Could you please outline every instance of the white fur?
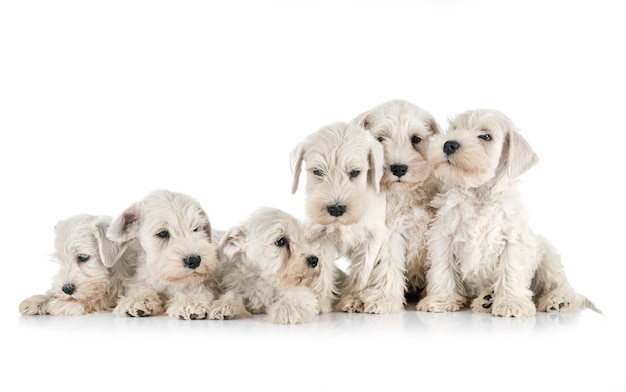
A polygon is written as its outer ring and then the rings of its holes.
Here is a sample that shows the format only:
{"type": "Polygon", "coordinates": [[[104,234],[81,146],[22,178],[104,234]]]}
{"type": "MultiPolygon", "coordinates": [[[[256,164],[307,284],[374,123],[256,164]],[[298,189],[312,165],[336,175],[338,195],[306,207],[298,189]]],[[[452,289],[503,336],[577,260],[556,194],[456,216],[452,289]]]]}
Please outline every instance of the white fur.
{"type": "Polygon", "coordinates": [[[305,209],[309,236],[322,244],[321,259],[330,261],[322,266],[322,279],[320,284],[324,293],[321,300],[323,311],[329,311],[338,291],[342,290],[336,307],[338,311],[353,312],[363,311],[363,305],[360,299],[360,292],[365,289],[387,233],[385,222],[385,194],[380,192],[380,182],[383,171],[383,153],[381,145],[371,135],[356,125],[338,122],[323,127],[304,139],[291,153],[293,180],[292,193],[297,191],[303,161],[306,165],[306,191],[305,209]],[[335,260],[345,256],[349,261],[348,274],[341,288],[337,287],[338,269],[335,260]],[[337,206],[345,207],[345,212],[339,216],[331,216],[331,210],[337,206]]]}
{"type": "Polygon", "coordinates": [[[201,319],[206,318],[215,295],[209,283],[217,266],[216,246],[212,242],[212,230],[207,214],[196,200],[185,194],[164,190],[157,190],[152,192],[139,202],[134,203],[114,220],[106,234],[111,240],[120,242],[138,241],[143,251],[139,254],[137,273],[129,284],[127,293],[119,302],[113,313],[121,316],[139,317],[159,315],[163,313],[175,318],[184,319],[201,319]],[[158,233],[167,233],[166,237],[160,237],[158,233]]]}
{"type": "Polygon", "coordinates": [[[138,248],[132,244],[112,242],[105,237],[105,233],[111,221],[111,217],[79,214],[57,222],[54,229],[55,233],[53,260],[58,263],[59,268],[52,280],[52,284],[46,294],[33,296],[21,302],[19,308],[20,312],[25,315],[63,315],[70,316],[111,311],[124,293],[126,283],[134,273],[138,248]]]}
{"type": "Polygon", "coordinates": [[[429,159],[437,176],[445,183],[443,190],[433,201],[433,206],[439,210],[428,234],[431,267],[427,276],[427,296],[418,303],[417,310],[437,312],[455,311],[470,302],[472,310],[505,317],[532,317],[536,311],[560,312],[575,308],[587,302],[585,298],[575,293],[566,278],[559,256],[547,240],[534,234],[529,226],[525,207],[516,183],[519,176],[535,164],[538,158],[512,121],[499,111],[481,109],[464,112],[451,120],[445,135],[435,136],[429,150],[429,159]]]}
{"type": "Polygon", "coordinates": [[[441,184],[433,175],[427,156],[428,146],[433,135],[441,133],[439,125],[428,111],[407,101],[392,99],[361,114],[353,121],[366,130],[381,144],[384,150],[384,171],[381,181],[381,190],[386,191],[386,223],[389,229],[389,239],[385,243],[382,256],[374,268],[367,287],[360,296],[364,306],[364,311],[370,313],[393,313],[403,311],[406,303],[405,294],[419,295],[426,288],[426,232],[435,210],[428,205],[441,184]]]}
{"type": "Polygon", "coordinates": [[[270,321],[279,324],[292,324],[305,322],[319,312],[319,306],[312,283],[318,280],[323,263],[318,259],[319,247],[307,240],[302,226],[298,220],[286,212],[271,207],[261,207],[251,213],[245,221],[227,231],[219,245],[218,252],[220,260],[219,275],[221,290],[224,294],[213,304],[209,317],[211,319],[245,318],[251,313],[267,314],[270,321]]]}

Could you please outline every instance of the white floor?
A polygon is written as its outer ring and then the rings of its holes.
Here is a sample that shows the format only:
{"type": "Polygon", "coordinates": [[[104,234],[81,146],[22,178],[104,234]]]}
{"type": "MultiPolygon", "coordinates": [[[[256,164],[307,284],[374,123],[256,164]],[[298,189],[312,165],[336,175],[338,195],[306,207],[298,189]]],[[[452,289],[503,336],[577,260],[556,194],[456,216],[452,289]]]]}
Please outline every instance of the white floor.
{"type": "Polygon", "coordinates": [[[527,319],[506,319],[464,311],[448,314],[434,314],[414,311],[409,305],[405,314],[379,315],[334,313],[322,315],[306,324],[287,326],[269,324],[261,314],[245,320],[213,321],[184,321],[161,317],[134,319],[104,314],[78,317],[18,316],[13,325],[5,325],[6,347],[11,347],[11,354],[4,358],[9,370],[0,380],[7,385],[26,386],[31,390],[148,390],[156,387],[163,391],[197,387],[201,390],[257,388],[267,391],[284,390],[348,391],[365,390],[423,390],[566,391],[626,391],[623,323],[588,310],[565,314],[541,314],[527,319]]]}

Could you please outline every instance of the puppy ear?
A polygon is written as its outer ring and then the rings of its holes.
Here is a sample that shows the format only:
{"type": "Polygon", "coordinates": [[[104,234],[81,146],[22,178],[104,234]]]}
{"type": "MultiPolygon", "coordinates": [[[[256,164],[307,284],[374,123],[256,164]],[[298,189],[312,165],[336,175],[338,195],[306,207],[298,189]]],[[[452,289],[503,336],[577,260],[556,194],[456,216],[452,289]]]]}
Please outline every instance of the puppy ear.
{"type": "Polygon", "coordinates": [[[368,132],[366,135],[370,144],[370,148],[368,158],[369,165],[368,178],[368,182],[369,180],[377,193],[381,192],[380,191],[380,182],[383,175],[384,169],[384,151],[382,145],[368,132]]]}
{"type": "Polygon", "coordinates": [[[433,118],[432,117],[427,120],[427,124],[431,131],[433,135],[443,134],[440,126],[437,121],[433,118]]]}
{"type": "Polygon", "coordinates": [[[357,116],[352,122],[357,124],[357,126],[362,128],[368,131],[371,130],[371,119],[369,118],[370,112],[371,111],[366,111],[357,116]]]}
{"type": "Polygon", "coordinates": [[[224,258],[231,259],[238,253],[242,252],[247,235],[245,228],[242,226],[237,226],[229,229],[224,235],[220,241],[218,247],[218,255],[220,259],[224,258]]]}
{"type": "Polygon", "coordinates": [[[205,222],[203,231],[207,234],[210,243],[214,239],[212,238],[213,234],[209,218],[208,219],[208,215],[202,208],[200,211],[200,215],[204,218],[205,222]]]}
{"type": "Polygon", "coordinates": [[[512,126],[508,130],[505,143],[502,154],[505,159],[504,164],[504,169],[509,178],[516,178],[528,170],[537,163],[539,159],[523,136],[519,132],[516,127],[512,126]]]}
{"type": "Polygon", "coordinates": [[[129,207],[119,216],[114,219],[106,232],[106,237],[113,241],[120,242],[125,242],[133,238],[139,237],[140,215],[138,203],[134,203],[129,207]]]}
{"type": "Polygon", "coordinates": [[[298,187],[302,164],[304,152],[305,152],[304,143],[300,143],[291,151],[290,156],[291,170],[293,177],[292,188],[291,193],[294,194],[296,193],[298,187]]]}
{"type": "Polygon", "coordinates": [[[106,233],[111,224],[111,218],[107,217],[101,217],[96,220],[92,228],[95,237],[97,241],[101,260],[106,267],[112,267],[120,258],[127,248],[127,243],[120,243],[113,241],[106,237],[106,233]]]}

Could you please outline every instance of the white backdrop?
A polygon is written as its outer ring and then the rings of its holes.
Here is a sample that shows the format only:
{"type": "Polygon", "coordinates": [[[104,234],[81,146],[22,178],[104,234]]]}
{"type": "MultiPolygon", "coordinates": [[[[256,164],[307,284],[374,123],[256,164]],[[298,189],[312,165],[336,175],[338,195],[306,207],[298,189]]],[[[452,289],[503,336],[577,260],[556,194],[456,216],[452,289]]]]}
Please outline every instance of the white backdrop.
{"type": "Polygon", "coordinates": [[[300,217],[303,199],[300,191],[292,196],[289,152],[304,137],[329,122],[345,121],[388,99],[403,98],[430,110],[444,127],[448,117],[467,109],[486,107],[502,110],[516,123],[540,157],[540,163],[521,177],[535,230],[549,237],[560,251],[571,282],[612,318],[623,318],[624,264],[623,151],[625,130],[621,120],[626,88],[624,46],[626,31],[618,1],[431,1],[231,1],[227,2],[173,1],[9,1],[0,3],[0,161],[3,196],[0,205],[3,262],[1,312],[4,323],[17,323],[19,301],[46,289],[56,268],[49,258],[55,221],[79,213],[115,215],[151,190],[162,187],[196,196],[207,210],[214,227],[227,229],[260,204],[280,207],[300,217]]]}

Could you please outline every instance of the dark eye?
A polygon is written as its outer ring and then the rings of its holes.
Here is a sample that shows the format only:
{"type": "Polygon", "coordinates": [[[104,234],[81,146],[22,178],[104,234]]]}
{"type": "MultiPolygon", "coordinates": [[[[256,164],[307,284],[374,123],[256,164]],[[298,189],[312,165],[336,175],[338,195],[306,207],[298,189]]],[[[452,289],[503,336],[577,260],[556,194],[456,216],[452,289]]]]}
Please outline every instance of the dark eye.
{"type": "Polygon", "coordinates": [[[478,137],[483,140],[485,141],[489,141],[492,140],[491,136],[488,134],[482,134],[484,135],[479,135],[478,137]]]}
{"type": "Polygon", "coordinates": [[[358,170],[352,170],[350,173],[350,177],[353,178],[357,177],[360,173],[360,171],[358,170]]]}
{"type": "Polygon", "coordinates": [[[320,177],[324,176],[324,175],[323,171],[319,170],[320,169],[315,169],[313,172],[314,175],[320,177]]]}
{"type": "Polygon", "coordinates": [[[193,229],[193,232],[197,232],[198,231],[198,227],[197,227],[193,229]]]}
{"type": "Polygon", "coordinates": [[[156,235],[161,238],[167,238],[171,235],[170,234],[167,230],[163,230],[159,232],[156,235]]]}
{"type": "Polygon", "coordinates": [[[414,134],[411,138],[411,143],[413,144],[417,144],[422,140],[419,136],[415,135],[414,134]]]}
{"type": "Polygon", "coordinates": [[[279,247],[283,247],[283,246],[287,245],[288,241],[285,237],[282,237],[275,241],[275,245],[279,247]]]}
{"type": "Polygon", "coordinates": [[[78,255],[77,258],[78,261],[81,262],[85,262],[89,260],[90,256],[86,255],[78,255]]]}
{"type": "Polygon", "coordinates": [[[378,141],[382,143],[385,139],[384,137],[380,136],[377,138],[378,141]]]}

